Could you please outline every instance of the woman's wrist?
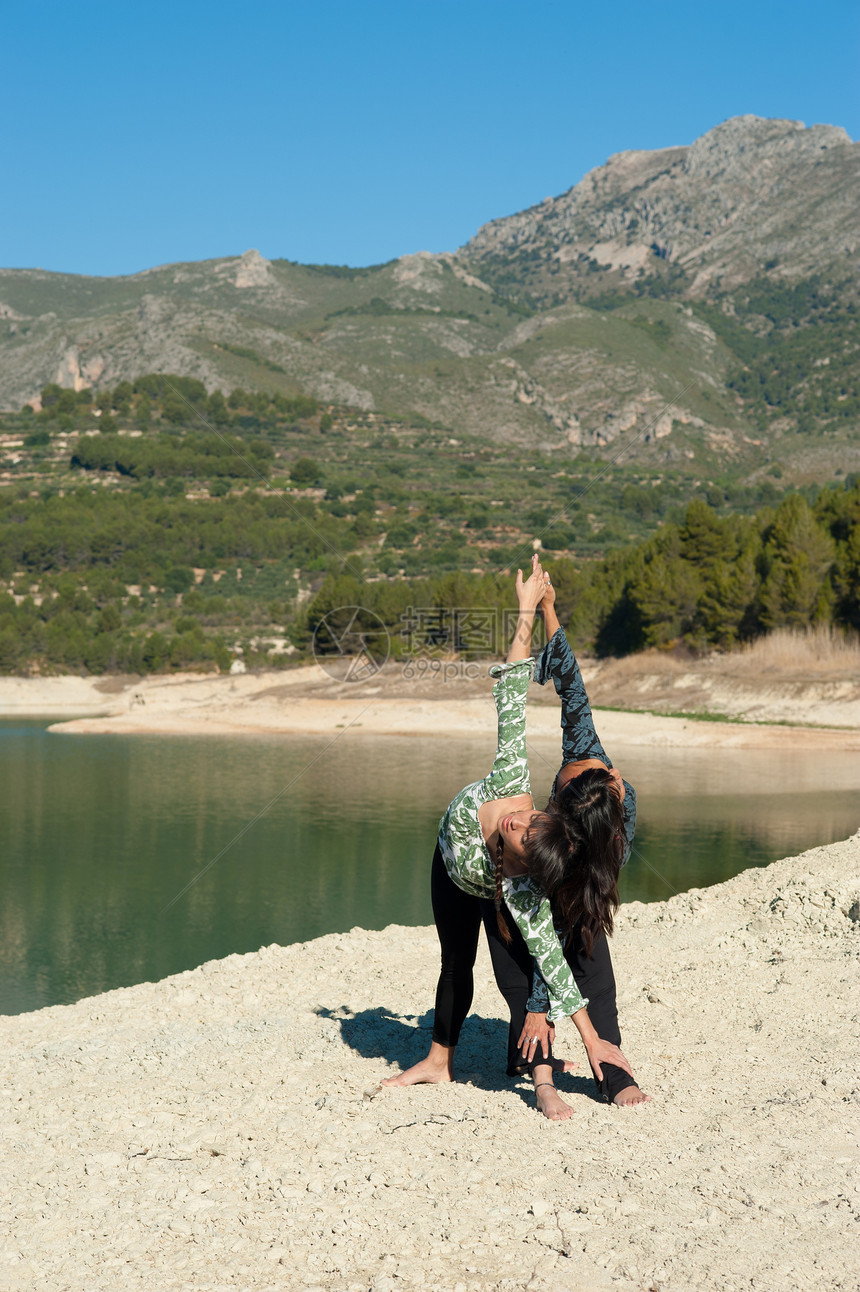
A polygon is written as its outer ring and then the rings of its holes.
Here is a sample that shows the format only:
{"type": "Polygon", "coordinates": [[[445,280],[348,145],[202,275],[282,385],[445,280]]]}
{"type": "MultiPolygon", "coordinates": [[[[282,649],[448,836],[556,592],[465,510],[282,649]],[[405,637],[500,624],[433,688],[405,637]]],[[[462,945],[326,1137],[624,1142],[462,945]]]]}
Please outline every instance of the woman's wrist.
{"type": "Polygon", "coordinates": [[[595,1041],[599,1039],[596,1031],[589,1017],[586,1007],[584,1007],[571,1016],[574,1024],[579,1032],[581,1039],[586,1049],[595,1041]]]}
{"type": "Polygon", "coordinates": [[[551,641],[560,626],[560,623],[554,605],[541,605],[541,611],[543,616],[547,641],[551,641]]]}
{"type": "Polygon", "coordinates": [[[523,661],[530,657],[531,643],[535,610],[525,608],[521,606],[519,610],[518,618],[511,645],[506,662],[511,663],[523,661]]]}

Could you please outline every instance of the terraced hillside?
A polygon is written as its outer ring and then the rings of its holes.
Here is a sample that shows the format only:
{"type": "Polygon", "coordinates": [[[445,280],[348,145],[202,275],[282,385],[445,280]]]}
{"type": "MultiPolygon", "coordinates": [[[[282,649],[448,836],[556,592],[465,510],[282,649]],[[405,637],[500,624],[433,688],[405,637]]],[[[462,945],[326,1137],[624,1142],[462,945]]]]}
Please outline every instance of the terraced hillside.
{"type": "Polygon", "coordinates": [[[290,395],[302,391],[321,401],[404,419],[418,415],[457,433],[574,458],[585,447],[659,470],[675,465],[757,479],[775,463],[788,480],[806,483],[860,467],[858,370],[860,350],[856,289],[860,236],[860,149],[838,128],[744,117],[722,124],[688,147],[618,155],[559,198],[487,226],[456,254],[419,253],[364,270],[264,260],[255,250],[227,259],[161,267],[123,278],[94,279],[29,270],[0,270],[0,406],[16,410],[50,381],[69,388],[110,387],[148,372],[172,372],[202,380],[209,390],[249,389],[290,395]]]}

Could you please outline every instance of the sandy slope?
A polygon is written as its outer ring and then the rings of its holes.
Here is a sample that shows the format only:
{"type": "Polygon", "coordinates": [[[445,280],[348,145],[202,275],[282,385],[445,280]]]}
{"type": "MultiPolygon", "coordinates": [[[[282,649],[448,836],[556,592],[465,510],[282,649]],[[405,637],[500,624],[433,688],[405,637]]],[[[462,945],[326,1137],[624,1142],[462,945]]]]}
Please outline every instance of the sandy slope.
{"type": "MultiPolygon", "coordinates": [[[[358,931],[211,963],[179,976],[0,1021],[3,1054],[0,1279],[2,1289],[327,1289],[386,1292],[402,1289],[691,1290],[856,1289],[860,1281],[860,1076],[857,1065],[860,842],[860,836],[659,904],[626,906],[614,944],[626,1049],[655,1102],[627,1113],[597,1103],[585,1078],[563,1078],[576,1115],[562,1126],[541,1121],[526,1087],[504,1078],[502,1007],[482,951],[472,1016],[466,1023],[455,1086],[378,1091],[377,1079],[424,1050],[437,957],[433,930],[392,927],[377,933],[358,931]]],[[[560,1034],[578,1059],[574,1029],[568,1023],[560,1034]]]]}

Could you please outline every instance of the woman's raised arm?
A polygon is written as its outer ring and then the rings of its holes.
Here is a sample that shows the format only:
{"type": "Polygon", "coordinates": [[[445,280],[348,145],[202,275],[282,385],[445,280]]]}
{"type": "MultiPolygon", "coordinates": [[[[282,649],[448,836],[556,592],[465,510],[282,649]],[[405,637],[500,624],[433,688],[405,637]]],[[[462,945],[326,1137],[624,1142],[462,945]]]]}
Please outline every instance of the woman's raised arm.
{"type": "Polygon", "coordinates": [[[516,592],[520,610],[510,650],[504,664],[492,666],[490,674],[498,679],[493,689],[498,715],[498,733],[497,748],[491,772],[480,785],[482,800],[509,797],[529,792],[528,768],[525,745],[525,699],[531,676],[530,643],[535,610],[540,601],[544,577],[535,555],[529,579],[524,580],[520,570],[517,575],[516,592]]]}

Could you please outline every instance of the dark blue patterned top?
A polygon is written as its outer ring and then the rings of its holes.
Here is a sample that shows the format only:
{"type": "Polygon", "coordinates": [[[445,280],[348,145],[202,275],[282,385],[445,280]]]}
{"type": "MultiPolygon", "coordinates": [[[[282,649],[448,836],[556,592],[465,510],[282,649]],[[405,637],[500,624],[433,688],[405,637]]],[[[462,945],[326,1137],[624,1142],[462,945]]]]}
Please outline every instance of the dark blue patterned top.
{"type": "MultiPolygon", "coordinates": [[[[551,677],[561,701],[562,751],[562,766],[585,759],[599,759],[610,769],[614,766],[603,748],[595,729],[590,705],[578,663],[561,626],[536,660],[534,680],[543,686],[551,677]]],[[[625,795],[623,806],[624,819],[623,826],[625,842],[622,865],[629,859],[634,835],[636,818],[636,793],[632,786],[624,779],[625,795]]],[[[526,1007],[532,1012],[545,1013],[549,1006],[549,993],[535,963],[532,995],[526,1007]]]]}

